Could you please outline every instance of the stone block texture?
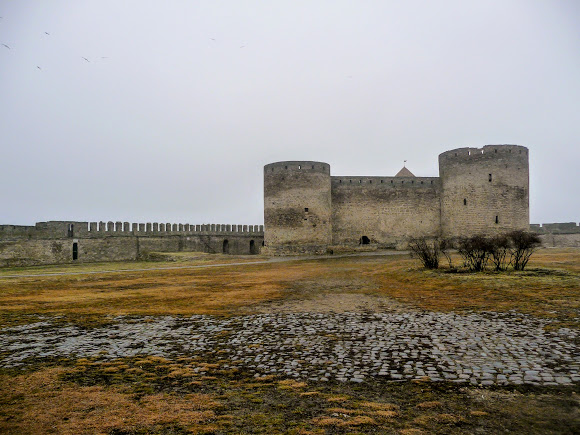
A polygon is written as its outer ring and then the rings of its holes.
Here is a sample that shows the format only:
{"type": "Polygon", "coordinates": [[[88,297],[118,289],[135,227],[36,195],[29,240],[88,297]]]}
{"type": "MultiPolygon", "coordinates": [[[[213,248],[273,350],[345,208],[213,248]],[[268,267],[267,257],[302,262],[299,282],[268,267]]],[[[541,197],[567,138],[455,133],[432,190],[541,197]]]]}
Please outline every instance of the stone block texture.
{"type": "Polygon", "coordinates": [[[52,221],[38,223],[34,226],[0,225],[0,267],[48,264],[80,263],[106,261],[131,261],[144,257],[153,252],[194,252],[217,253],[240,255],[259,253],[263,243],[263,226],[253,225],[202,225],[143,223],[99,222],[76,222],[52,221]]]}

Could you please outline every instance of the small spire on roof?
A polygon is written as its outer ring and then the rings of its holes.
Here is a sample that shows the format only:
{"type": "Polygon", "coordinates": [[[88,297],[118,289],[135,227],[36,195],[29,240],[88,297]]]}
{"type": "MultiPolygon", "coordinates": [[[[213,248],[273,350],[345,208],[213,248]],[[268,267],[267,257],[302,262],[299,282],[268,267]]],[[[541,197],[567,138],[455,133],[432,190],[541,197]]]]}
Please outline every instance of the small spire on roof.
{"type": "Polygon", "coordinates": [[[415,175],[408,169],[404,166],[403,167],[395,176],[398,177],[415,177],[415,175]]]}

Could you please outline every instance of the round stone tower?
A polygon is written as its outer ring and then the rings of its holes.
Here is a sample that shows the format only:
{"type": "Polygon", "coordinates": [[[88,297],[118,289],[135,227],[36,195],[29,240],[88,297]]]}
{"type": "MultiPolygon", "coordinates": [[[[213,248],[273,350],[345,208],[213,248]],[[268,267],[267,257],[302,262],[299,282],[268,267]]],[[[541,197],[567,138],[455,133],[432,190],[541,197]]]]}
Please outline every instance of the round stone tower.
{"type": "Polygon", "coordinates": [[[487,145],[482,148],[461,148],[445,152],[439,155],[439,169],[442,189],[441,198],[441,228],[443,237],[453,237],[506,232],[517,229],[529,230],[529,177],[528,148],[516,145],[487,145]]]}
{"type": "Polygon", "coordinates": [[[330,167],[327,163],[307,161],[288,161],[268,164],[264,168],[264,237],[265,249],[262,251],[274,254],[311,253],[323,253],[332,240],[331,213],[331,188],[330,167]]]}

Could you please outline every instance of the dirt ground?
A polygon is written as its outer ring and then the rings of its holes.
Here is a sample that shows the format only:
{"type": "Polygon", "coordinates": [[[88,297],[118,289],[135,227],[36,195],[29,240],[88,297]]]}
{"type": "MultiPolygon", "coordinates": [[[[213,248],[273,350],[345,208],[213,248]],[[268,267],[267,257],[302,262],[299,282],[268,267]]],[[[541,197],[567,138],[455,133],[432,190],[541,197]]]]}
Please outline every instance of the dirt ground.
{"type": "MultiPolygon", "coordinates": [[[[24,368],[0,368],[0,433],[13,434],[237,434],[241,433],[334,434],[462,434],[483,433],[580,434],[580,386],[497,385],[486,387],[423,379],[393,383],[378,379],[364,383],[310,381],[277,375],[256,377],[223,356],[184,355],[172,360],[150,354],[105,361],[101,358],[32,358],[24,368]]],[[[555,328],[567,327],[576,330],[580,327],[580,249],[544,249],[533,255],[527,271],[473,274],[423,270],[408,256],[327,257],[296,261],[197,268],[201,259],[177,256],[149,263],[84,265],[80,268],[62,267],[4,270],[0,276],[0,329],[48,321],[90,332],[110,323],[114,315],[142,319],[204,315],[222,319],[264,313],[301,313],[464,312],[515,311],[535,318],[548,319],[555,328]],[[52,272],[81,274],[48,276],[52,272]],[[20,274],[37,276],[1,278],[20,274]]],[[[224,264],[223,257],[203,257],[203,264],[224,264]]]]}
{"type": "Polygon", "coordinates": [[[348,293],[325,293],[315,295],[307,299],[291,299],[279,301],[266,302],[251,307],[247,312],[260,313],[295,313],[300,312],[323,313],[364,312],[381,312],[404,311],[412,308],[391,298],[377,295],[356,294],[348,293]]]}

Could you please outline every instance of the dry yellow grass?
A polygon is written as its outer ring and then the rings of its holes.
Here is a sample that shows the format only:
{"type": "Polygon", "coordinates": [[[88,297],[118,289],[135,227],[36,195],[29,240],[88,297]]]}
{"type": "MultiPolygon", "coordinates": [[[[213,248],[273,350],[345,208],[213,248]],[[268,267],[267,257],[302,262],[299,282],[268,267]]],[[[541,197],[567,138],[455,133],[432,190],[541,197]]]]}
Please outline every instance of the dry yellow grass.
{"type": "Polygon", "coordinates": [[[484,411],[472,410],[471,412],[470,410],[470,415],[473,416],[485,416],[489,414],[489,413],[484,411]]]}
{"type": "Polygon", "coordinates": [[[514,309],[521,312],[556,318],[562,321],[573,318],[580,307],[580,249],[543,249],[533,254],[528,271],[500,273],[450,273],[422,270],[416,261],[402,255],[335,258],[329,257],[313,260],[202,269],[154,270],[101,274],[0,279],[0,325],[22,320],[15,320],[24,315],[55,314],[86,319],[93,317],[102,319],[114,315],[178,315],[209,314],[224,315],[252,312],[252,307],[262,303],[290,299],[305,299],[331,293],[364,293],[384,297],[386,302],[395,300],[413,307],[431,310],[489,310],[502,311],[514,309]]]}
{"type": "Polygon", "coordinates": [[[338,418],[326,416],[316,417],[312,420],[313,424],[324,427],[334,426],[339,427],[352,427],[364,425],[376,425],[377,423],[372,417],[361,415],[359,415],[354,417],[345,419],[338,418]]]}
{"type": "Polygon", "coordinates": [[[168,424],[177,424],[184,427],[209,423],[215,416],[216,402],[206,395],[200,394],[189,394],[178,396],[163,393],[148,395],[137,401],[132,395],[115,388],[99,386],[81,387],[64,383],[58,377],[66,371],[62,368],[53,368],[14,377],[0,374],[0,389],[3,395],[2,418],[0,422],[0,432],[4,433],[21,434],[25,433],[34,434],[50,433],[69,434],[104,434],[116,430],[149,430],[168,424]]]}
{"type": "Polygon", "coordinates": [[[307,384],[304,382],[296,381],[292,379],[286,379],[288,380],[283,380],[278,382],[278,388],[281,389],[301,389],[307,387],[307,384]]]}
{"type": "Polygon", "coordinates": [[[386,410],[391,411],[400,409],[399,408],[399,406],[390,403],[370,402],[364,402],[360,404],[362,407],[374,409],[379,410],[386,410]]]}
{"type": "Polygon", "coordinates": [[[340,403],[348,401],[350,398],[350,396],[342,395],[335,395],[337,396],[332,396],[327,398],[326,400],[329,402],[333,403],[336,402],[340,403]]]}
{"type": "Polygon", "coordinates": [[[180,370],[186,371],[195,362],[190,359],[179,362],[156,358],[129,358],[105,363],[87,359],[78,359],[75,365],[64,368],[36,367],[36,371],[25,374],[0,370],[0,433],[14,434],[75,433],[123,433],[127,434],[156,433],[373,433],[381,432],[418,433],[417,426],[425,433],[495,433],[507,431],[518,433],[525,427],[535,427],[538,433],[578,433],[578,400],[574,393],[568,394],[546,392],[542,394],[457,388],[443,388],[439,385],[409,383],[405,385],[396,383],[357,385],[309,384],[292,380],[259,380],[253,377],[212,376],[193,382],[188,377],[167,375],[180,370]],[[140,364],[144,367],[137,372],[132,371],[140,364]],[[444,404],[440,409],[432,404],[444,404]]]}

